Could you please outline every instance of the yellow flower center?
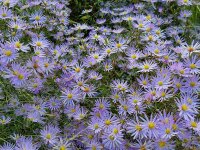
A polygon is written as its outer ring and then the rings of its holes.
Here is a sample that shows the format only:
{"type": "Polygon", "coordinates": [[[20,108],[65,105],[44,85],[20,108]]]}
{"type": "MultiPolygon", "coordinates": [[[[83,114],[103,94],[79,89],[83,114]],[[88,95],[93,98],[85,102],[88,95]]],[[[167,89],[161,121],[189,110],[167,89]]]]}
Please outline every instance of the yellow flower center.
{"type": "Polygon", "coordinates": [[[15,44],[16,48],[21,48],[21,43],[20,42],[16,42],[15,44]]]}
{"type": "Polygon", "coordinates": [[[78,67],[74,69],[76,70],[75,71],[78,73],[82,70],[80,69],[82,68],[78,67]]]}
{"type": "Polygon", "coordinates": [[[156,49],[154,50],[155,54],[159,54],[160,50],[159,52],[159,49],[156,49]]]}
{"type": "Polygon", "coordinates": [[[11,50],[7,50],[3,53],[7,56],[11,56],[12,55],[12,51],[11,50]]]}
{"type": "Polygon", "coordinates": [[[62,147],[61,145],[59,150],[66,150],[66,148],[63,144],[62,147]]]}
{"type": "Polygon", "coordinates": [[[145,80],[143,81],[142,82],[143,85],[147,85],[147,81],[145,80]]]}
{"type": "Polygon", "coordinates": [[[103,109],[104,107],[105,106],[101,103],[99,106],[100,109],[103,109]]]}
{"type": "Polygon", "coordinates": [[[181,108],[183,111],[187,111],[188,110],[188,106],[185,104],[184,103],[181,107],[181,108]]]}
{"type": "Polygon", "coordinates": [[[24,80],[24,75],[23,74],[19,74],[18,77],[18,79],[22,80],[23,78],[24,80]]]}
{"type": "Polygon", "coordinates": [[[71,93],[67,95],[67,98],[70,99],[73,97],[73,93],[72,95],[71,93]]]}
{"type": "Polygon", "coordinates": [[[107,125],[111,125],[111,121],[110,120],[106,120],[105,123],[107,125]]]}
{"type": "Polygon", "coordinates": [[[110,134],[109,139],[113,141],[114,140],[114,136],[111,135],[110,134]]]}
{"type": "Polygon", "coordinates": [[[140,29],[141,27],[142,29],[143,25],[141,22],[138,26],[139,26],[140,29]]]}
{"type": "Polygon", "coordinates": [[[49,132],[46,136],[46,137],[49,141],[51,138],[51,134],[49,132]]]}
{"type": "Polygon", "coordinates": [[[50,67],[49,66],[49,63],[45,63],[44,66],[46,68],[50,67]]]}
{"type": "Polygon", "coordinates": [[[144,67],[145,70],[147,70],[151,67],[147,64],[145,64],[144,67]]]}
{"type": "Polygon", "coordinates": [[[142,129],[143,128],[139,125],[136,125],[135,128],[137,131],[141,131],[142,129]]]}
{"type": "Polygon", "coordinates": [[[176,83],[176,87],[179,88],[181,87],[181,84],[180,83],[176,83]]]}
{"type": "Polygon", "coordinates": [[[196,67],[196,64],[190,64],[190,68],[193,69],[197,68],[196,67]]]}
{"type": "Polygon", "coordinates": [[[165,131],[166,134],[170,134],[171,131],[168,127],[165,131]]]}
{"type": "Polygon", "coordinates": [[[107,49],[106,51],[109,55],[111,53],[111,49],[107,49]]]}
{"type": "Polygon", "coordinates": [[[42,43],[38,41],[37,43],[36,41],[36,46],[41,47],[42,45],[42,43]]]}
{"type": "Polygon", "coordinates": [[[2,13],[2,17],[6,17],[8,15],[6,13],[2,13]]]}
{"type": "Polygon", "coordinates": [[[127,105],[123,105],[123,108],[126,112],[128,110],[128,106],[127,105]]]}
{"type": "Polygon", "coordinates": [[[36,16],[35,19],[37,21],[41,20],[40,19],[40,16],[36,16]]]}
{"type": "Polygon", "coordinates": [[[116,45],[117,48],[121,48],[122,46],[122,44],[118,43],[116,45]]]}
{"type": "Polygon", "coordinates": [[[154,129],[155,127],[155,123],[153,122],[149,122],[148,125],[149,130],[150,129],[154,129]]]}
{"type": "Polygon", "coordinates": [[[153,40],[153,36],[151,35],[149,35],[148,38],[149,41],[152,41],[153,40]]]}
{"type": "Polygon", "coordinates": [[[159,147],[163,148],[164,147],[166,146],[166,142],[164,141],[160,141],[159,143],[159,147]]]}
{"type": "Polygon", "coordinates": [[[116,128],[114,128],[113,131],[114,134],[116,134],[120,131],[116,128]]]}
{"type": "Polygon", "coordinates": [[[137,57],[134,53],[131,57],[132,59],[136,59],[137,57]]]}
{"type": "Polygon", "coordinates": [[[197,86],[196,85],[196,83],[194,82],[190,82],[190,86],[193,87],[197,86]]]}
{"type": "Polygon", "coordinates": [[[162,80],[161,82],[160,80],[158,83],[159,86],[162,86],[163,84],[162,80]]]}
{"type": "Polygon", "coordinates": [[[191,127],[196,128],[197,126],[197,122],[193,121],[189,124],[191,124],[191,127]]]}
{"type": "Polygon", "coordinates": [[[99,127],[100,126],[96,123],[94,126],[95,129],[98,129],[99,127]]]}

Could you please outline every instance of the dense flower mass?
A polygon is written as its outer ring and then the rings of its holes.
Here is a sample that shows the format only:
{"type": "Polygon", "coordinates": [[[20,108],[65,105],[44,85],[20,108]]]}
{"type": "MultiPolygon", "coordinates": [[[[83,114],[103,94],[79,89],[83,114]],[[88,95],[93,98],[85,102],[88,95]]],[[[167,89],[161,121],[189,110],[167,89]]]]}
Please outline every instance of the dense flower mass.
{"type": "Polygon", "coordinates": [[[191,0],[161,0],[125,1],[117,2],[112,1],[99,3],[97,8],[90,7],[80,11],[79,19],[73,20],[73,10],[68,0],[0,0],[0,110],[0,150],[121,150],[151,150],[200,149],[200,118],[199,114],[200,102],[199,96],[200,88],[200,35],[191,28],[192,24],[188,19],[193,15],[189,8],[197,3],[191,0]]]}

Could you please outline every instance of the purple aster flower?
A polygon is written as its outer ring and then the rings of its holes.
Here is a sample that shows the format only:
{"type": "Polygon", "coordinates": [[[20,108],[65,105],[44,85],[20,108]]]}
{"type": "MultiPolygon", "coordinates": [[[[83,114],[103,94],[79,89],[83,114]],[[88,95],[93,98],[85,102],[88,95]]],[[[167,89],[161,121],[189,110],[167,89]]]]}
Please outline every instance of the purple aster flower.
{"type": "Polygon", "coordinates": [[[135,139],[139,138],[140,139],[144,137],[144,133],[142,124],[139,120],[137,116],[136,115],[136,119],[131,121],[132,122],[128,122],[127,132],[132,134],[130,135],[133,136],[134,140],[135,139]]]}
{"type": "Polygon", "coordinates": [[[27,46],[29,45],[23,45],[23,43],[22,43],[18,40],[13,40],[11,43],[12,46],[13,44],[15,48],[18,52],[20,50],[24,52],[29,52],[27,51],[31,49],[27,46]]]}
{"type": "Polygon", "coordinates": [[[181,90],[184,84],[184,82],[182,78],[174,77],[172,83],[174,84],[172,85],[174,89],[174,92],[178,92],[176,91],[181,90]]]}
{"type": "Polygon", "coordinates": [[[137,72],[150,72],[156,69],[157,68],[157,64],[152,61],[148,61],[146,60],[143,62],[138,64],[137,67],[141,70],[137,72]]]}
{"type": "Polygon", "coordinates": [[[107,111],[109,109],[110,105],[110,103],[104,98],[96,100],[95,105],[93,109],[95,111],[107,111]]]}
{"type": "Polygon", "coordinates": [[[0,150],[14,150],[14,145],[9,143],[7,143],[3,144],[1,147],[0,145],[0,150]]]}
{"type": "Polygon", "coordinates": [[[1,5],[0,10],[0,18],[3,19],[7,19],[12,17],[12,11],[6,7],[2,7],[1,5]]]}
{"type": "Polygon", "coordinates": [[[119,80],[115,80],[111,83],[111,87],[115,90],[122,92],[127,92],[128,88],[128,84],[127,81],[119,80]]]}
{"type": "Polygon", "coordinates": [[[0,47],[1,51],[0,54],[0,58],[2,62],[6,63],[10,62],[14,60],[18,57],[18,54],[13,45],[7,44],[8,43],[4,44],[1,44],[1,49],[0,47]]]}
{"type": "Polygon", "coordinates": [[[29,44],[36,48],[41,49],[43,49],[48,48],[48,47],[50,44],[48,40],[47,41],[45,37],[33,37],[32,40],[31,44],[29,44]]]}
{"type": "Polygon", "coordinates": [[[184,118],[185,120],[189,120],[193,119],[198,112],[197,107],[199,106],[197,105],[192,105],[187,103],[189,102],[185,99],[182,99],[176,102],[176,103],[178,107],[179,115],[179,116],[184,118]]]}
{"type": "Polygon", "coordinates": [[[86,108],[85,110],[82,106],[81,108],[78,108],[74,114],[74,116],[73,114],[74,119],[79,120],[81,120],[85,118],[87,114],[86,108]]]}
{"type": "Polygon", "coordinates": [[[155,150],[167,150],[171,149],[171,150],[175,148],[175,146],[173,142],[169,142],[168,140],[164,139],[160,138],[162,139],[158,139],[154,142],[153,147],[155,150]]]}
{"type": "Polygon", "coordinates": [[[80,91],[77,89],[69,90],[71,89],[64,89],[66,90],[62,91],[61,101],[62,99],[63,101],[67,106],[74,105],[76,104],[73,102],[78,101],[81,99],[80,95],[80,91]]]}
{"type": "Polygon", "coordinates": [[[11,66],[11,69],[6,71],[7,75],[6,73],[5,78],[9,78],[12,84],[13,84],[17,87],[21,87],[25,85],[26,84],[28,79],[31,74],[32,73],[28,70],[27,69],[26,67],[22,66],[18,65],[20,64],[14,64],[14,62],[11,66]]]}
{"type": "Polygon", "coordinates": [[[191,70],[189,70],[191,74],[198,74],[200,72],[199,67],[200,69],[200,60],[195,56],[193,56],[193,57],[185,59],[184,64],[186,67],[190,69],[191,70]]]}
{"type": "MultiPolygon", "coordinates": [[[[27,27],[27,23],[26,25],[25,21],[21,20],[14,20],[16,21],[11,20],[8,24],[9,27],[16,30],[20,31],[21,30],[25,30],[27,27]]],[[[14,35],[17,33],[13,32],[14,35]]]]}
{"type": "Polygon", "coordinates": [[[101,79],[102,79],[103,76],[99,73],[94,71],[91,71],[89,74],[89,79],[92,79],[97,81],[101,79]]]}
{"type": "Polygon", "coordinates": [[[141,140],[137,140],[137,143],[133,145],[134,148],[138,150],[139,149],[152,149],[153,147],[153,143],[151,141],[141,140]]]}
{"type": "Polygon", "coordinates": [[[105,148],[110,149],[115,149],[120,148],[120,147],[123,142],[123,135],[121,134],[109,134],[111,135],[106,134],[104,135],[103,135],[102,139],[102,143],[103,143],[105,148]]]}
{"type": "Polygon", "coordinates": [[[47,106],[50,110],[55,111],[55,110],[59,110],[62,105],[62,104],[60,100],[55,98],[56,97],[52,97],[52,99],[51,97],[47,103],[47,106]]]}
{"type": "Polygon", "coordinates": [[[43,84],[45,80],[38,78],[34,78],[29,80],[27,85],[27,89],[35,94],[38,94],[44,86],[43,84]]]}
{"type": "Polygon", "coordinates": [[[55,144],[54,143],[55,147],[54,145],[53,150],[72,150],[72,144],[68,141],[67,141],[64,139],[60,138],[58,142],[55,144]]]}
{"type": "Polygon", "coordinates": [[[41,11],[39,11],[35,13],[30,16],[30,21],[31,19],[32,23],[37,25],[45,23],[46,19],[46,18],[41,11]]]}
{"type": "Polygon", "coordinates": [[[134,112],[132,106],[131,107],[131,102],[126,100],[122,100],[121,102],[120,100],[120,104],[118,110],[118,111],[120,115],[125,115],[126,116],[128,114],[132,114],[134,112]]]}
{"type": "Polygon", "coordinates": [[[95,118],[91,118],[91,121],[89,123],[88,128],[92,130],[96,133],[99,133],[102,129],[103,131],[103,121],[101,119],[97,119],[95,116],[95,118]]]}
{"type": "Polygon", "coordinates": [[[30,150],[38,150],[39,149],[37,145],[35,144],[33,144],[32,139],[33,138],[29,138],[21,137],[17,142],[15,149],[16,150],[23,150],[21,149],[27,150],[25,149],[30,150]]]}
{"type": "Polygon", "coordinates": [[[44,127],[40,132],[42,138],[47,145],[48,143],[54,145],[52,144],[56,144],[58,141],[58,134],[60,131],[58,128],[52,125],[48,125],[44,127]]]}
{"type": "Polygon", "coordinates": [[[151,114],[150,119],[145,115],[145,117],[143,118],[141,118],[143,122],[142,123],[142,127],[144,132],[144,136],[147,137],[152,138],[156,138],[158,137],[159,129],[158,131],[159,127],[159,124],[157,118],[157,116],[153,117],[151,114]]]}
{"type": "Polygon", "coordinates": [[[121,38],[117,41],[119,42],[114,42],[112,45],[115,51],[117,52],[121,52],[126,50],[128,46],[127,44],[130,42],[126,39],[121,38]]]}
{"type": "Polygon", "coordinates": [[[4,125],[10,123],[11,119],[10,117],[2,116],[0,118],[0,124],[4,125]]]}
{"type": "Polygon", "coordinates": [[[87,144],[87,146],[86,150],[102,150],[103,146],[102,147],[101,143],[95,141],[91,141],[91,142],[87,144]]]}
{"type": "Polygon", "coordinates": [[[161,76],[157,75],[159,76],[154,77],[152,83],[155,88],[155,89],[162,90],[167,89],[172,85],[171,81],[170,76],[166,76],[166,77],[161,76]]]}
{"type": "Polygon", "coordinates": [[[86,96],[90,97],[93,97],[97,94],[95,86],[91,85],[87,85],[82,87],[81,88],[81,93],[83,97],[83,100],[86,96]]]}
{"type": "Polygon", "coordinates": [[[139,84],[140,85],[144,88],[146,88],[150,87],[150,82],[148,78],[148,76],[144,76],[142,73],[139,77],[138,79],[137,77],[137,80],[139,84]]]}
{"type": "Polygon", "coordinates": [[[188,91],[199,92],[200,88],[200,80],[199,76],[195,75],[193,77],[187,78],[185,84],[184,82],[183,89],[182,90],[186,92],[188,91]]]}

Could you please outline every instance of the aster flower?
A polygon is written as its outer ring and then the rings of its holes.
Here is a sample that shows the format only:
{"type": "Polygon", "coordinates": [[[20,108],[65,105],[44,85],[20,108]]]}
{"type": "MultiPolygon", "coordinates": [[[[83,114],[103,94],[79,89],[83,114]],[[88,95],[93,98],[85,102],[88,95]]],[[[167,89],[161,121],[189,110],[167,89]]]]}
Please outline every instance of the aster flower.
{"type": "Polygon", "coordinates": [[[119,42],[114,42],[112,45],[115,51],[120,52],[125,51],[127,48],[127,44],[130,42],[126,39],[121,38],[117,41],[119,42]]]}
{"type": "Polygon", "coordinates": [[[38,146],[35,144],[33,144],[32,139],[33,138],[29,138],[21,137],[22,138],[18,139],[15,149],[16,150],[28,149],[29,150],[38,150],[38,146]]]}
{"type": "Polygon", "coordinates": [[[74,90],[66,89],[63,91],[62,92],[61,101],[62,99],[65,104],[71,106],[69,105],[74,105],[74,102],[79,100],[80,98],[80,94],[78,89],[72,89],[74,90]]]}
{"type": "Polygon", "coordinates": [[[0,7],[0,18],[3,19],[7,19],[12,17],[12,11],[6,7],[0,7]]]}
{"type": "Polygon", "coordinates": [[[142,141],[143,140],[137,140],[137,143],[132,146],[136,149],[152,149],[153,147],[153,143],[152,142],[147,140],[146,142],[146,140],[142,141]]]}
{"type": "Polygon", "coordinates": [[[137,72],[150,72],[156,69],[157,68],[157,64],[152,61],[149,61],[145,60],[147,61],[138,64],[137,67],[141,70],[137,72]]]}
{"type": "Polygon", "coordinates": [[[1,61],[5,63],[11,62],[11,61],[15,60],[18,56],[18,54],[14,47],[14,46],[7,44],[2,44],[0,50],[1,48],[0,57],[1,61]]]}
{"type": "Polygon", "coordinates": [[[130,101],[122,100],[124,101],[120,101],[119,110],[118,111],[120,115],[125,115],[126,117],[127,112],[129,114],[133,113],[133,108],[131,106],[131,102],[130,101]]]}
{"type": "Polygon", "coordinates": [[[109,109],[110,105],[110,103],[104,98],[96,100],[95,105],[93,109],[95,111],[107,111],[109,109]]]}
{"type": "Polygon", "coordinates": [[[189,70],[191,74],[198,74],[199,73],[200,63],[200,62],[196,56],[193,56],[193,57],[185,59],[184,64],[186,67],[190,69],[191,70],[189,70]]]}
{"type": "Polygon", "coordinates": [[[40,131],[41,136],[45,143],[49,143],[52,144],[52,145],[57,143],[58,142],[58,138],[57,134],[60,132],[58,128],[54,126],[50,125],[48,125],[44,127],[45,128],[40,131]]]}
{"type": "Polygon", "coordinates": [[[200,87],[200,80],[199,76],[192,76],[194,77],[187,78],[186,82],[184,83],[183,88],[184,91],[188,91],[192,90],[194,92],[198,92],[200,87]]]}
{"type": "Polygon", "coordinates": [[[86,150],[95,150],[93,149],[97,150],[101,150],[103,148],[101,144],[99,142],[91,141],[91,142],[87,144],[87,146],[86,150]]]}
{"type": "Polygon", "coordinates": [[[154,118],[151,114],[150,119],[145,115],[145,117],[140,119],[142,119],[142,127],[144,132],[144,136],[146,137],[153,138],[157,138],[158,136],[159,131],[158,128],[159,127],[157,117],[155,116],[154,118]]]}
{"type": "Polygon", "coordinates": [[[14,145],[9,143],[7,143],[3,144],[1,147],[0,145],[0,150],[14,150],[14,145]]]}
{"type": "Polygon", "coordinates": [[[159,90],[168,89],[171,85],[171,81],[170,76],[167,76],[163,78],[162,76],[156,76],[158,77],[154,77],[152,83],[154,87],[155,85],[155,88],[159,90]]]}
{"type": "Polygon", "coordinates": [[[130,132],[133,137],[135,139],[139,138],[139,139],[144,137],[144,134],[143,127],[137,116],[136,115],[136,119],[131,121],[132,122],[128,122],[127,132],[128,132],[129,134],[130,132]]]}
{"type": "Polygon", "coordinates": [[[10,117],[2,116],[0,118],[0,124],[4,125],[10,123],[11,119],[10,117]]]}
{"type": "Polygon", "coordinates": [[[74,116],[73,114],[74,119],[79,120],[81,120],[85,118],[87,114],[87,111],[82,107],[83,108],[78,108],[74,114],[74,116]]]}
{"type": "Polygon", "coordinates": [[[42,49],[47,48],[50,44],[48,40],[47,40],[43,37],[37,38],[39,37],[33,37],[32,39],[32,43],[30,45],[34,46],[35,48],[42,49]]]}
{"type": "Polygon", "coordinates": [[[82,87],[81,88],[81,93],[83,97],[83,100],[87,95],[89,97],[93,97],[97,94],[96,89],[93,85],[87,85],[82,87]]]}
{"type": "Polygon", "coordinates": [[[50,98],[51,99],[47,102],[47,106],[50,110],[54,111],[57,110],[59,110],[62,104],[60,100],[55,98],[56,97],[54,97],[50,98]]]}
{"type": "Polygon", "coordinates": [[[102,139],[102,143],[104,144],[105,148],[110,149],[115,149],[120,148],[121,145],[123,141],[123,137],[122,134],[118,134],[116,135],[112,134],[108,135],[107,134],[103,136],[102,139]]]}
{"type": "Polygon", "coordinates": [[[13,84],[17,87],[21,87],[25,85],[26,84],[28,79],[31,74],[32,73],[28,70],[27,69],[25,66],[21,66],[18,64],[13,63],[12,66],[11,64],[12,69],[6,71],[7,75],[6,73],[5,78],[9,78],[12,84],[13,84]]]}
{"type": "Polygon", "coordinates": [[[89,123],[88,128],[92,130],[96,133],[99,133],[103,128],[103,121],[100,119],[95,118],[91,118],[91,121],[89,123]]]}
{"type": "Polygon", "coordinates": [[[35,23],[36,25],[45,23],[46,19],[46,18],[41,11],[40,12],[36,12],[30,16],[30,19],[34,25],[35,23]]]}
{"type": "Polygon", "coordinates": [[[183,100],[180,100],[176,102],[177,106],[178,106],[179,116],[185,118],[183,119],[188,120],[193,119],[198,112],[196,106],[197,108],[197,106],[189,104],[188,103],[185,99],[181,99],[183,100]]]}
{"type": "Polygon", "coordinates": [[[172,143],[165,139],[157,139],[153,145],[155,145],[153,147],[155,148],[153,149],[160,150],[165,150],[174,149],[175,148],[175,144],[174,146],[173,141],[172,143]]]}
{"type": "Polygon", "coordinates": [[[18,40],[14,40],[16,41],[12,41],[11,44],[12,46],[13,44],[15,48],[18,52],[20,50],[24,52],[28,52],[28,50],[31,49],[27,46],[29,45],[23,45],[23,43],[22,43],[18,40]]]}
{"type": "Polygon", "coordinates": [[[127,82],[122,80],[122,81],[119,80],[115,80],[111,83],[111,87],[116,90],[119,91],[123,92],[127,92],[128,88],[128,83],[127,82]]]}

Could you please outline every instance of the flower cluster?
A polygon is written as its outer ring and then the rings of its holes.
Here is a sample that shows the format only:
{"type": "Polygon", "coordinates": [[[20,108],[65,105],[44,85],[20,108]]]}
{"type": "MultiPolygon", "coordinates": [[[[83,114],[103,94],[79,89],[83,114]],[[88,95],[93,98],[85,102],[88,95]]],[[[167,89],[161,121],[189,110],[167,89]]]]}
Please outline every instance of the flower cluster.
{"type": "Polygon", "coordinates": [[[83,10],[79,16],[91,16],[91,22],[76,22],[70,19],[70,14],[74,12],[69,8],[70,1],[66,0],[0,0],[0,76],[0,97],[1,101],[0,124],[1,131],[0,136],[0,150],[37,150],[41,149],[56,150],[73,150],[77,149],[96,150],[168,150],[185,148],[190,149],[198,149],[200,145],[200,127],[199,112],[200,102],[199,98],[200,86],[200,45],[198,35],[193,34],[187,27],[190,23],[188,19],[193,13],[187,7],[193,5],[192,0],[146,0],[136,3],[125,1],[118,3],[111,2],[103,3],[99,10],[93,14],[93,8],[83,10]]]}

